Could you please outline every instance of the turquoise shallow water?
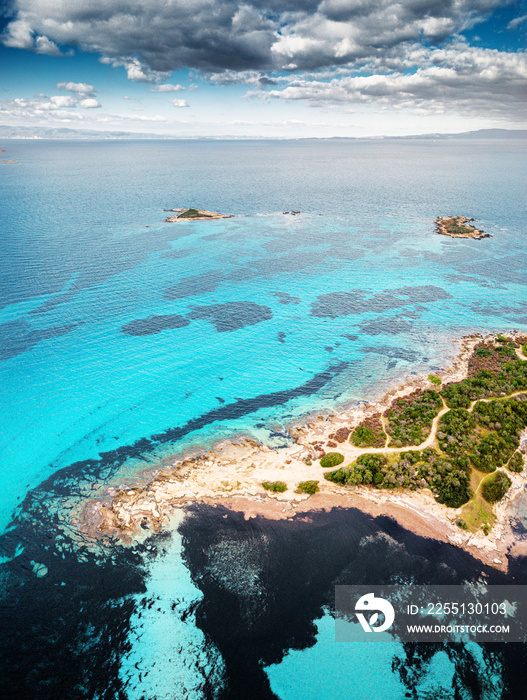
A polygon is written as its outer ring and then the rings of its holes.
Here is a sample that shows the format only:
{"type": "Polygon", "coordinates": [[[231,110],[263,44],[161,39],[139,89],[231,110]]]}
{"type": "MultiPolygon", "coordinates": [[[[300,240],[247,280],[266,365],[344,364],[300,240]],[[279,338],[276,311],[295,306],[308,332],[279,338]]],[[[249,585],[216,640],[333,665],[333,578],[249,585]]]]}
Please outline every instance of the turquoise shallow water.
{"type": "MultiPolygon", "coordinates": [[[[380,645],[364,643],[335,643],[335,620],[329,613],[317,621],[317,637],[315,645],[307,650],[291,651],[281,663],[267,669],[273,691],[283,700],[315,700],[321,697],[335,698],[356,697],[362,700],[378,700],[381,696],[386,700],[401,700],[409,697],[407,687],[394,671],[394,663],[405,664],[403,645],[396,641],[380,645]]],[[[454,697],[456,666],[445,650],[438,650],[423,666],[419,680],[412,686],[416,696],[420,700],[447,700],[454,697]]],[[[480,697],[484,700],[495,700],[502,697],[503,687],[500,676],[500,669],[495,667],[484,658],[478,644],[469,644],[466,649],[475,674],[483,680],[480,697]]],[[[474,697],[469,687],[460,691],[467,698],[474,697]]]]}
{"type": "MultiPolygon", "coordinates": [[[[62,469],[82,481],[87,463],[109,465],[106,475],[127,474],[180,450],[244,430],[270,442],[289,419],[372,398],[408,374],[424,373],[447,364],[455,352],[454,339],[469,333],[527,328],[527,211],[524,204],[527,142],[335,141],[282,142],[6,142],[6,156],[21,163],[0,170],[2,273],[0,284],[0,460],[3,481],[0,526],[5,528],[30,491],[62,469]],[[493,237],[479,241],[457,241],[434,235],[434,217],[449,213],[470,215],[493,237]],[[236,215],[230,220],[166,224],[163,209],[190,205],[236,215]],[[296,217],[281,212],[301,210],[296,217]]],[[[272,680],[283,689],[278,668],[272,680]]],[[[128,675],[130,687],[143,687],[128,675]]]]}

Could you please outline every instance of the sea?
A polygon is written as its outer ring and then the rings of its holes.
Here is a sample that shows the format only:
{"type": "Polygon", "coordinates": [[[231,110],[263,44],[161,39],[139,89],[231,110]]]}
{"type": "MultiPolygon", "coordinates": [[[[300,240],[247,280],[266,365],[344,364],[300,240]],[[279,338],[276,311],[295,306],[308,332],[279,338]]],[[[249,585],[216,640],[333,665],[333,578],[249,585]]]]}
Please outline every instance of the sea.
{"type": "Polygon", "coordinates": [[[512,559],[507,575],[489,568],[456,547],[411,534],[387,517],[374,518],[354,509],[339,509],[284,521],[245,518],[234,510],[197,504],[177,513],[162,534],[148,531],[131,547],[110,539],[103,548],[78,531],[78,514],[89,500],[112,485],[126,486],[177,457],[211,447],[216,441],[243,434],[279,449],[292,443],[287,427],[307,416],[324,415],[373,400],[411,378],[449,366],[464,335],[527,330],[527,141],[441,139],[317,140],[290,141],[157,140],[6,140],[0,144],[11,164],[0,164],[0,574],[1,688],[5,699],[234,700],[403,700],[520,700],[526,697],[527,652],[522,644],[343,643],[335,641],[335,585],[345,583],[527,583],[527,560],[512,559]],[[435,234],[434,220],[442,215],[465,215],[490,236],[481,240],[456,240],[435,234]],[[166,223],[167,210],[191,207],[225,213],[232,219],[166,223]]]}

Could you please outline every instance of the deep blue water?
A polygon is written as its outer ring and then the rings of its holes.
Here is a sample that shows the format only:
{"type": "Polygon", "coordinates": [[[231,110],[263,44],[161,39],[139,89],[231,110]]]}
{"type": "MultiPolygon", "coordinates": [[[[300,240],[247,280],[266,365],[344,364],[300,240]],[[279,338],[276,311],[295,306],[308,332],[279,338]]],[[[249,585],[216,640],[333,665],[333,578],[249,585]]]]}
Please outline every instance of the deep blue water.
{"type": "MultiPolygon", "coordinates": [[[[90,492],[95,482],[129,479],[148,463],[157,463],[183,449],[242,431],[272,443],[275,428],[303,415],[373,398],[408,375],[444,366],[455,351],[453,340],[467,333],[527,328],[527,275],[526,142],[334,141],[282,142],[89,142],[9,141],[5,156],[20,163],[0,169],[2,276],[0,280],[0,461],[3,475],[0,520],[4,550],[5,612],[17,609],[32,630],[10,667],[20,674],[28,658],[35,658],[34,681],[16,689],[30,697],[96,697],[150,698],[217,697],[251,697],[239,686],[243,662],[237,666],[217,631],[202,619],[210,604],[209,622],[224,619],[214,607],[224,594],[205,586],[207,562],[196,561],[202,531],[218,518],[205,510],[188,520],[158,555],[115,550],[113,563],[80,559],[64,533],[70,509],[90,492]],[[472,215],[491,238],[478,241],[456,241],[433,234],[434,217],[448,213],[472,215]],[[163,209],[190,205],[236,215],[223,221],[166,224],[163,209]],[[141,608],[144,598],[161,601],[148,615],[141,608]],[[48,630],[33,620],[45,607],[48,630]],[[37,563],[46,563],[48,575],[36,577],[37,563]],[[111,678],[112,696],[100,691],[111,678]]],[[[370,659],[371,668],[352,687],[346,675],[361,664],[351,649],[344,654],[346,672],[332,684],[309,669],[323,666],[335,652],[331,636],[330,588],[365,544],[358,538],[334,571],[327,568],[316,602],[297,611],[298,624],[310,627],[282,638],[273,654],[273,635],[234,637],[248,652],[248,678],[260,668],[259,692],[288,698],[380,697],[367,687],[374,670],[387,678],[385,697],[510,697],[509,658],[479,658],[481,672],[499,680],[481,695],[426,695],[425,681],[418,695],[410,696],[392,657],[370,659]]],[[[230,528],[214,559],[232,562],[218,577],[239,609],[242,593],[233,582],[252,578],[261,582],[261,597],[276,584],[287,599],[292,573],[251,558],[250,536],[236,519],[227,519],[230,528]],[[227,552],[230,535],[241,539],[240,553],[227,552]]],[[[448,546],[440,551],[454,577],[476,577],[473,563],[448,546]]],[[[296,538],[296,526],[261,524],[269,549],[296,538]]],[[[427,678],[458,678],[461,659],[436,656],[427,678]]],[[[348,526],[354,531],[384,532],[387,526],[355,513],[348,526]]],[[[318,526],[337,542],[340,515],[318,526]]],[[[383,565],[373,557],[369,581],[375,583],[383,565]]],[[[279,614],[276,601],[266,608],[267,620],[279,614]]],[[[10,636],[17,618],[5,613],[10,636]]],[[[417,565],[410,555],[406,575],[417,565]]]]}

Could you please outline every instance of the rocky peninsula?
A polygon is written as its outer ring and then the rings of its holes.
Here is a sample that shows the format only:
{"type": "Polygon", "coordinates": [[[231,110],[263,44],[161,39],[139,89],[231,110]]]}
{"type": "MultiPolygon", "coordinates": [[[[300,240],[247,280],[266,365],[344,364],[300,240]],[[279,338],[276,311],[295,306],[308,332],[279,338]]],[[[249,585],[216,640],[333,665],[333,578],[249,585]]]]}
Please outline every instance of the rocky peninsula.
{"type": "Polygon", "coordinates": [[[513,334],[486,337],[472,336],[462,340],[459,354],[452,366],[432,376],[417,378],[394,390],[375,403],[328,416],[313,417],[304,424],[289,427],[292,446],[275,450],[244,435],[215,445],[209,451],[177,456],[138,476],[136,484],[108,487],[106,494],[85,504],[76,517],[79,529],[91,536],[112,536],[130,543],[148,531],[163,531],[175,511],[195,502],[219,504],[244,512],[246,519],[258,515],[280,519],[336,507],[355,507],[374,515],[387,515],[418,534],[458,545],[491,566],[507,569],[507,555],[527,554],[518,506],[526,485],[524,460],[527,419],[527,338],[513,334]]]}
{"type": "Polygon", "coordinates": [[[436,232],[441,235],[446,235],[455,238],[472,238],[476,239],[489,238],[490,235],[468,223],[475,219],[461,216],[445,216],[436,218],[436,232]]]}
{"type": "Polygon", "coordinates": [[[167,212],[177,212],[177,216],[170,216],[165,219],[166,222],[175,222],[189,220],[201,220],[222,219],[233,218],[233,215],[228,215],[216,212],[192,208],[178,208],[176,209],[164,210],[167,212]]]}

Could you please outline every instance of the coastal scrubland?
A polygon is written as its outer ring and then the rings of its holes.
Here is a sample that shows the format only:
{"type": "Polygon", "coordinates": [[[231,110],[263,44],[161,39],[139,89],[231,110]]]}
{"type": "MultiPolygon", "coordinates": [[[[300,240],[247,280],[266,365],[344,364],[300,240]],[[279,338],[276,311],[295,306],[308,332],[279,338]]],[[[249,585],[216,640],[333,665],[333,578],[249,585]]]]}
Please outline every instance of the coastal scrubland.
{"type": "MultiPolygon", "coordinates": [[[[493,520],[491,505],[502,499],[512,484],[507,471],[518,473],[524,469],[524,458],[520,448],[521,433],[527,426],[527,364],[517,353],[518,344],[498,334],[496,339],[479,343],[469,359],[467,378],[448,384],[441,389],[418,390],[393,402],[383,417],[376,415],[362,422],[351,435],[351,440],[356,446],[365,447],[381,446],[386,442],[394,447],[415,447],[404,451],[363,454],[351,463],[325,474],[326,480],[345,485],[366,485],[381,489],[430,489],[438,502],[453,508],[465,506],[461,523],[472,530],[491,527],[493,520]],[[421,450],[416,448],[430,436],[434,418],[437,424],[432,444],[421,450]]],[[[321,466],[327,463],[327,454],[321,461],[321,466]]]]}

